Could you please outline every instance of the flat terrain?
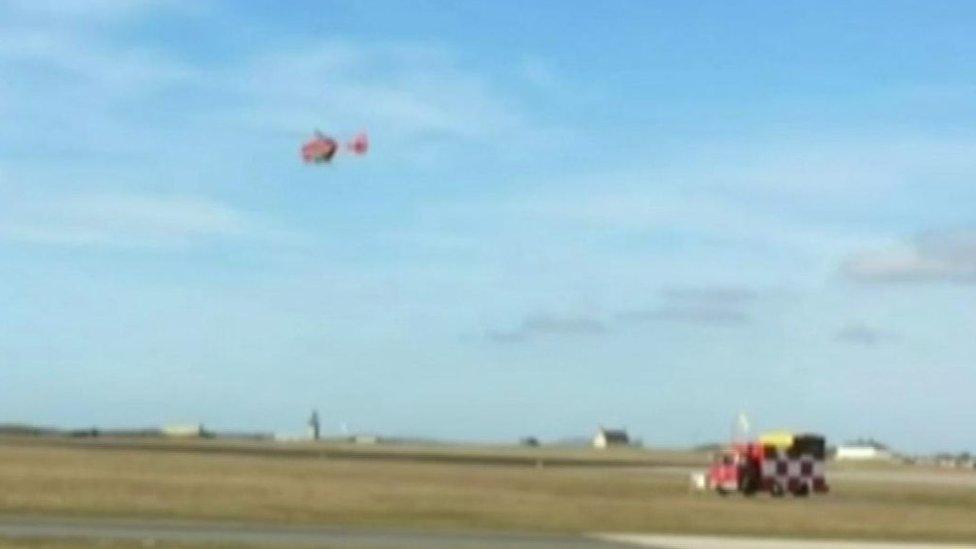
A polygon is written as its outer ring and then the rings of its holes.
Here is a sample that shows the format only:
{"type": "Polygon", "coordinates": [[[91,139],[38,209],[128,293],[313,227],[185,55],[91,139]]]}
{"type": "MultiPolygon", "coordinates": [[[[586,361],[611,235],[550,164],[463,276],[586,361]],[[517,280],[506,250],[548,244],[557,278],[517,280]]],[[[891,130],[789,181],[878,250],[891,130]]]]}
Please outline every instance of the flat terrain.
{"type": "Polygon", "coordinates": [[[901,542],[885,542],[826,540],[799,540],[795,539],[710,537],[705,536],[652,535],[642,534],[610,534],[595,536],[601,539],[610,540],[635,547],[641,547],[653,549],[975,549],[973,545],[954,545],[901,542]]]}
{"type": "Polygon", "coordinates": [[[919,469],[845,470],[832,482],[834,490],[829,496],[808,499],[728,498],[688,491],[687,468],[705,458],[691,454],[635,451],[619,453],[522,449],[382,448],[368,449],[342,446],[278,445],[268,443],[226,444],[215,442],[42,441],[0,438],[0,516],[151,519],[241,522],[288,526],[453,533],[517,532],[566,535],[594,532],[638,532],[828,538],[976,542],[976,487],[972,483],[973,473],[929,471],[919,469]],[[912,482],[890,482],[886,476],[905,474],[912,482]],[[940,482],[924,482],[925,474],[940,482]]]}
{"type": "Polygon", "coordinates": [[[60,547],[97,546],[118,547],[172,546],[217,549],[224,547],[313,547],[331,549],[621,549],[621,545],[610,541],[578,536],[489,533],[466,533],[372,530],[284,526],[244,523],[151,520],[35,517],[0,517],[0,546],[26,547],[45,546],[60,547]]]}

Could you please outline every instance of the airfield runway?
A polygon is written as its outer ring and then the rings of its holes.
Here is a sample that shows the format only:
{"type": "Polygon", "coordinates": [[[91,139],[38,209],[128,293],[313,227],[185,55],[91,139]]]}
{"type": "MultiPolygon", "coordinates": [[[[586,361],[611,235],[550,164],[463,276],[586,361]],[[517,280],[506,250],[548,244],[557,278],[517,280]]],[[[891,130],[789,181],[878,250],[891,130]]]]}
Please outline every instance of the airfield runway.
{"type": "Polygon", "coordinates": [[[580,537],[521,534],[408,532],[275,526],[235,523],[62,518],[0,516],[0,546],[3,538],[60,539],[82,540],[92,544],[104,541],[133,541],[148,546],[170,543],[209,544],[213,543],[244,546],[319,547],[341,549],[515,549],[620,549],[621,544],[612,541],[580,537]]]}
{"type": "MultiPolygon", "coordinates": [[[[644,547],[663,549],[933,549],[960,548],[952,545],[754,539],[738,537],[668,536],[653,534],[672,525],[690,534],[704,533],[707,525],[694,523],[694,514],[717,513],[713,531],[741,531],[743,535],[765,535],[763,528],[729,528],[748,513],[707,496],[697,497],[687,492],[686,476],[698,468],[692,458],[667,454],[589,455],[577,452],[532,454],[520,449],[495,451],[445,448],[376,448],[170,441],[0,439],[4,514],[0,512],[0,547],[21,538],[31,548],[40,540],[68,540],[58,548],[115,542],[111,546],[294,546],[354,549],[429,548],[627,549],[644,547]],[[369,513],[377,497],[396,504],[356,526],[331,526],[332,520],[369,513]],[[187,520],[97,518],[114,516],[180,516],[187,520]],[[553,535],[511,532],[572,532],[576,529],[594,533],[553,535]],[[593,519],[595,509],[615,520],[593,519]],[[412,529],[435,525],[452,531],[412,529]],[[469,530],[480,525],[499,532],[469,530]],[[566,502],[567,486],[576,498],[566,502]],[[607,499],[607,494],[620,492],[621,498],[607,499]],[[470,490],[459,486],[473,479],[470,490]],[[642,482],[639,491],[628,488],[642,482]]],[[[779,528],[780,535],[824,535],[956,540],[956,544],[976,542],[971,520],[976,476],[972,471],[906,467],[837,468],[829,474],[838,484],[838,506],[817,506],[828,522],[823,529],[807,520],[800,501],[786,508],[759,504],[750,506],[760,522],[784,517],[795,521],[793,528],[779,528]]]]}
{"type": "Polygon", "coordinates": [[[519,534],[405,532],[271,526],[236,523],[96,519],[8,516],[0,518],[0,538],[15,539],[66,539],[92,543],[107,541],[133,541],[145,546],[164,545],[168,542],[292,547],[296,546],[344,549],[518,549],[620,549],[625,547],[659,549],[976,549],[973,545],[926,544],[848,541],[810,541],[800,540],[640,534],[595,534],[580,537],[519,534]]]}
{"type": "Polygon", "coordinates": [[[974,545],[959,545],[912,543],[878,542],[830,540],[798,540],[740,537],[685,536],[634,534],[604,534],[593,536],[597,539],[619,542],[636,547],[663,549],[976,549],[974,545]]]}

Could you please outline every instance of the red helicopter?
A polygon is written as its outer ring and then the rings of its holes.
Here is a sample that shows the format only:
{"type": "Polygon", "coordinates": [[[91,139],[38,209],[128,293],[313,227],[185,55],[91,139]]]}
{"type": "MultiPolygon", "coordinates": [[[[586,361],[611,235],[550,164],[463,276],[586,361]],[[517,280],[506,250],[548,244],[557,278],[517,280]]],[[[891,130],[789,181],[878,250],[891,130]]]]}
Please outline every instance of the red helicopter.
{"type": "MultiPolygon", "coordinates": [[[[342,148],[339,141],[316,130],[313,138],[304,144],[301,149],[302,158],[305,163],[312,163],[316,164],[329,163],[338,152],[342,148]]],[[[345,149],[350,152],[358,156],[366,155],[369,147],[369,142],[367,133],[363,132],[358,134],[345,144],[345,149]]]]}

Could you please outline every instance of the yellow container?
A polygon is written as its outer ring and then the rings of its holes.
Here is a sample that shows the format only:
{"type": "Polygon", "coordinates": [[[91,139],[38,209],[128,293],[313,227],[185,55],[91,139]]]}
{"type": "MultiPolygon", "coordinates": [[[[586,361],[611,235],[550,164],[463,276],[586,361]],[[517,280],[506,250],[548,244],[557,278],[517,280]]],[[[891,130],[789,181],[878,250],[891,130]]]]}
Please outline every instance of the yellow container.
{"type": "Polygon", "coordinates": [[[759,438],[759,442],[764,445],[769,445],[781,448],[788,448],[792,446],[794,442],[795,434],[791,432],[783,431],[763,433],[759,438]]]}

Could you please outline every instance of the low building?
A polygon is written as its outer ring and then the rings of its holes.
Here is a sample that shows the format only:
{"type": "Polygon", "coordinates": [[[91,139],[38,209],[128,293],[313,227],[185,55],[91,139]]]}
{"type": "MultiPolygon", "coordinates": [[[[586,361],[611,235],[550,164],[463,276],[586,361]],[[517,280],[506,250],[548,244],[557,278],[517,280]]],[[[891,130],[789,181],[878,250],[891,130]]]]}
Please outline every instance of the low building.
{"type": "Polygon", "coordinates": [[[202,438],[209,437],[210,433],[204,428],[203,424],[175,424],[171,425],[163,426],[162,432],[164,436],[178,438],[202,438]]]}
{"type": "Polygon", "coordinates": [[[856,461],[885,460],[889,460],[893,458],[891,451],[885,446],[878,444],[847,444],[836,447],[835,459],[839,460],[856,461]]]}
{"type": "Polygon", "coordinates": [[[624,447],[630,445],[630,438],[625,429],[608,429],[600,427],[592,442],[593,447],[597,449],[607,449],[613,447],[624,447]]]}
{"type": "Polygon", "coordinates": [[[381,443],[381,439],[378,435],[370,434],[357,434],[349,437],[349,441],[355,444],[366,445],[376,445],[381,443]]]}
{"type": "Polygon", "coordinates": [[[971,469],[976,468],[976,458],[967,452],[958,454],[946,453],[941,453],[937,454],[932,458],[932,462],[939,467],[948,468],[956,468],[971,469]]]}

